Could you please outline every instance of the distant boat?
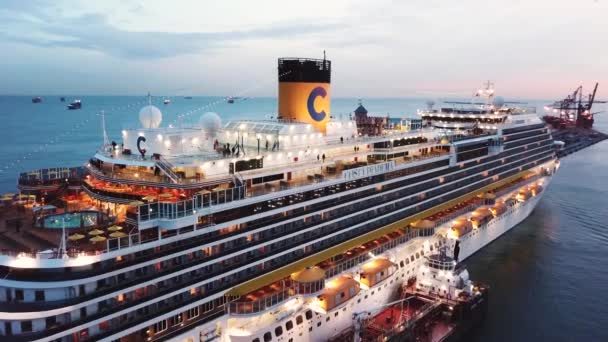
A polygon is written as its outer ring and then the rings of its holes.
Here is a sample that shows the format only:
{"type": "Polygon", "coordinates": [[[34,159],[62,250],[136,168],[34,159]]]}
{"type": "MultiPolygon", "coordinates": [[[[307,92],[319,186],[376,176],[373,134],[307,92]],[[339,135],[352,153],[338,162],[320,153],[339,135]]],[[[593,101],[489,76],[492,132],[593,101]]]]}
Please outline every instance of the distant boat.
{"type": "Polygon", "coordinates": [[[60,97],[60,101],[63,102],[65,102],[65,97],[60,97]]]}
{"type": "Polygon", "coordinates": [[[66,107],[70,110],[73,110],[80,109],[82,106],[81,100],[79,99],[77,99],[75,100],[66,107]]]}
{"type": "Polygon", "coordinates": [[[166,105],[171,103],[171,100],[167,99],[164,99],[163,103],[166,105]]]}
{"type": "Polygon", "coordinates": [[[40,103],[42,102],[42,98],[40,97],[35,97],[33,98],[32,99],[32,103],[40,103]]]}
{"type": "Polygon", "coordinates": [[[184,99],[192,99],[192,96],[185,96],[184,99]]]}
{"type": "Polygon", "coordinates": [[[235,102],[233,97],[229,97],[227,100],[228,103],[233,104],[235,102]]]}

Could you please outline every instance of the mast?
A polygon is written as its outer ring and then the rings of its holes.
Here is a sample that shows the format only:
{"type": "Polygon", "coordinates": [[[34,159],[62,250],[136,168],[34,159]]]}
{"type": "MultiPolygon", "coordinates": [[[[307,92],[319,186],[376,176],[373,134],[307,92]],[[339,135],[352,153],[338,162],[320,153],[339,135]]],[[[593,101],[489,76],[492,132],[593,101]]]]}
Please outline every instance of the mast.
{"type": "Polygon", "coordinates": [[[106,129],[105,118],[105,113],[103,110],[100,112],[102,128],[103,139],[103,143],[102,148],[105,149],[106,147],[110,145],[109,137],[108,137],[106,129]]]}

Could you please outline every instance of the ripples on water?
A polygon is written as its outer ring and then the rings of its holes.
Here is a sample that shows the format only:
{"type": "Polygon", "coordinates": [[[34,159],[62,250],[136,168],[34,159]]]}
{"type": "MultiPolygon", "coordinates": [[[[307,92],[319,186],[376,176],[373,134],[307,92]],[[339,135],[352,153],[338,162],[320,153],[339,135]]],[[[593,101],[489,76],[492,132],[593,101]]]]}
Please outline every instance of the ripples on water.
{"type": "Polygon", "coordinates": [[[490,308],[486,322],[476,334],[474,341],[608,341],[608,296],[605,291],[608,283],[608,231],[606,225],[608,221],[608,179],[606,154],[608,150],[608,142],[604,142],[562,159],[561,167],[538,206],[528,219],[501,238],[472,257],[467,263],[472,277],[491,285],[490,308]]]}
{"type": "MultiPolygon", "coordinates": [[[[513,230],[466,261],[472,278],[489,284],[491,288],[489,313],[486,322],[475,334],[474,341],[608,341],[608,296],[605,291],[608,280],[608,235],[606,227],[608,220],[608,157],[608,142],[604,142],[563,159],[561,168],[536,209],[529,218],[513,230]]],[[[33,155],[0,175],[0,192],[14,191],[18,171],[47,167],[82,165],[102,142],[98,113],[102,109],[107,112],[107,123],[110,139],[119,140],[123,125],[137,125],[137,111],[144,101],[144,97],[83,97],[83,110],[67,111],[57,96],[45,96],[42,104],[32,105],[29,97],[0,97],[0,117],[3,142],[0,146],[0,167],[18,159],[51,138],[60,138],[44,152],[33,155]],[[75,125],[88,119],[88,124],[68,135],[59,136],[75,125]],[[119,111],[113,110],[116,106],[125,106],[136,102],[141,103],[119,111]]],[[[202,112],[211,110],[219,113],[224,120],[239,118],[264,118],[276,111],[276,100],[271,98],[257,98],[230,104],[222,103],[190,115],[186,121],[195,122],[202,112]]],[[[425,106],[425,99],[375,99],[363,101],[369,112],[398,117],[409,116],[425,106]]],[[[195,97],[191,100],[173,97],[171,105],[163,106],[161,98],[156,100],[164,114],[163,125],[173,122],[177,115],[219,100],[211,97],[195,97]]],[[[357,107],[357,99],[332,99],[332,113],[348,113],[357,107]]],[[[608,114],[597,118],[596,126],[608,133],[608,114]]],[[[544,102],[531,103],[541,109],[544,102]]]]}

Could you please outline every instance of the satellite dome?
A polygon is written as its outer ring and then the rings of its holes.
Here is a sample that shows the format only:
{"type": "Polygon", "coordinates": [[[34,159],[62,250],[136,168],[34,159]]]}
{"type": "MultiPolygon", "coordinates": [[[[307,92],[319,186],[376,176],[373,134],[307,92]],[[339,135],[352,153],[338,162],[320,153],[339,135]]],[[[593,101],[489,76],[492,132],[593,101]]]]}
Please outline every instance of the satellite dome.
{"type": "Polygon", "coordinates": [[[202,127],[203,131],[209,136],[215,136],[221,128],[221,119],[217,113],[211,112],[206,112],[200,118],[199,122],[202,127]]]}
{"type": "Polygon", "coordinates": [[[503,106],[505,102],[503,97],[499,96],[495,96],[497,97],[494,97],[493,104],[496,107],[501,107],[503,106]]]}
{"type": "Polygon", "coordinates": [[[156,107],[152,105],[149,105],[142,108],[139,113],[139,119],[141,124],[143,128],[158,128],[162,120],[162,114],[160,110],[156,107]]]}

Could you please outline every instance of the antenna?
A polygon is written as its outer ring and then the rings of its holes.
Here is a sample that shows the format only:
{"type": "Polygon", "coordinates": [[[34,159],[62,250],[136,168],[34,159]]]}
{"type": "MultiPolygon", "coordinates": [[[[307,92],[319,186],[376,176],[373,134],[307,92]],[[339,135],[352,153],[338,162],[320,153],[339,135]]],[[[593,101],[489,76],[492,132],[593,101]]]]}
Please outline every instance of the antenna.
{"type": "Polygon", "coordinates": [[[149,91],[148,94],[148,105],[151,105],[151,96],[149,91]]]}

